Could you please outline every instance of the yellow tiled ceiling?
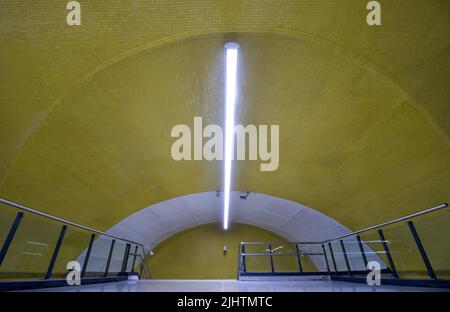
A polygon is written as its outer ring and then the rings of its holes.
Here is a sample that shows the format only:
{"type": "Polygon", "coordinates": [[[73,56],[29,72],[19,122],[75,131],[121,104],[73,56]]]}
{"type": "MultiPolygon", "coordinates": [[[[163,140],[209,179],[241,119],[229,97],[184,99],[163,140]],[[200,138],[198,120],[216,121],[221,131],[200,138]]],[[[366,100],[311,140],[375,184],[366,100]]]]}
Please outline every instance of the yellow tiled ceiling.
{"type": "Polygon", "coordinates": [[[176,123],[192,125],[194,116],[203,116],[204,123],[223,123],[223,44],[229,39],[240,43],[240,94],[236,111],[236,121],[245,124],[280,124],[280,166],[275,172],[259,172],[259,162],[236,161],[232,189],[253,191],[289,199],[312,207],[353,229],[431,206],[447,200],[450,174],[450,113],[448,80],[450,68],[450,1],[410,0],[382,1],[382,27],[369,27],[366,23],[366,1],[124,1],[82,1],[82,26],[70,27],[65,22],[67,12],[64,1],[3,1],[0,10],[0,196],[104,230],[134,212],[154,203],[190,193],[215,190],[221,187],[221,163],[217,161],[173,161],[170,152],[170,130],[176,123]]]}

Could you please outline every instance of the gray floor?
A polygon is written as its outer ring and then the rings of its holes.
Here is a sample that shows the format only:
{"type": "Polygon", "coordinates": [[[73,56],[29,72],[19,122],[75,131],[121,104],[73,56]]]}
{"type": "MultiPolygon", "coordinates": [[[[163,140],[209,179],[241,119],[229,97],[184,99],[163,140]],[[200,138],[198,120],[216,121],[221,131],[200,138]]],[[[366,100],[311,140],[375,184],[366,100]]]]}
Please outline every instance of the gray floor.
{"type": "Polygon", "coordinates": [[[323,280],[295,281],[248,281],[226,280],[143,280],[139,281],[128,281],[111,283],[63,287],[42,289],[33,291],[66,292],[389,292],[422,291],[450,291],[450,290],[427,288],[414,287],[392,286],[385,285],[377,286],[370,286],[363,284],[323,280]]]}

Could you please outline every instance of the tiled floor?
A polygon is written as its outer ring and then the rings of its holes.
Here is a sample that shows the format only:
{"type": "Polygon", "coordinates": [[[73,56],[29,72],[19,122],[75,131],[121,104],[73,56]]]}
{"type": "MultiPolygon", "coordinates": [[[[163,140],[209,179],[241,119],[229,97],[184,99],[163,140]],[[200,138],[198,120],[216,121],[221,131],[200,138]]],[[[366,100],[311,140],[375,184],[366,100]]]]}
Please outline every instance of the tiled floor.
{"type": "Polygon", "coordinates": [[[392,286],[383,285],[379,286],[370,286],[362,284],[324,280],[320,281],[315,280],[305,281],[248,281],[226,280],[143,280],[139,281],[128,281],[111,283],[51,288],[36,290],[33,291],[70,292],[225,292],[328,292],[384,292],[427,291],[450,291],[450,290],[427,288],[414,287],[392,286]]]}

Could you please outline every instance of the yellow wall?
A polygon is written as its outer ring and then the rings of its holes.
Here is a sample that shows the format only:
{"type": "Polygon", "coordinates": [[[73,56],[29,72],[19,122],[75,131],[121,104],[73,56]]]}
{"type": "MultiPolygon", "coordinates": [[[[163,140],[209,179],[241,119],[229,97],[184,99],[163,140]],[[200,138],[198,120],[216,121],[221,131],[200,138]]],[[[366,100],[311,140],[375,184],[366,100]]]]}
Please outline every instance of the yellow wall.
{"type": "MultiPolygon", "coordinates": [[[[147,257],[147,263],[151,272],[152,278],[159,279],[235,279],[237,274],[238,246],[241,241],[282,242],[287,241],[283,238],[263,229],[244,224],[233,223],[228,231],[223,231],[220,223],[213,223],[195,227],[177,234],[157,246],[154,250],[155,255],[147,257]],[[227,255],[222,252],[225,243],[228,247],[227,255]]],[[[277,260],[277,270],[299,269],[296,265],[296,259],[290,259],[295,261],[286,260],[282,261],[277,260]]],[[[262,258],[254,259],[247,258],[248,268],[258,269],[269,268],[262,258]]],[[[315,270],[314,266],[310,260],[305,258],[303,261],[305,270],[315,270]]]]}
{"type": "Polygon", "coordinates": [[[1,111],[0,134],[0,195],[87,225],[106,229],[127,216],[151,204],[177,196],[220,188],[220,162],[174,162],[170,155],[170,130],[175,124],[192,122],[194,116],[204,116],[206,123],[222,123],[223,113],[221,55],[224,42],[231,37],[241,43],[243,64],[242,98],[235,112],[238,123],[280,124],[280,166],[277,172],[260,172],[256,162],[238,162],[233,189],[259,192],[293,200],[317,209],[353,229],[422,209],[448,199],[450,140],[448,71],[449,67],[449,0],[411,0],[383,1],[383,26],[367,27],[365,1],[189,1],[112,1],[108,0],[82,1],[82,26],[70,27],[65,24],[66,6],[54,1],[8,0],[0,7],[1,111]]]}
{"type": "Polygon", "coordinates": [[[414,212],[448,200],[450,172],[450,91],[449,87],[450,0],[382,0],[382,27],[370,27],[365,23],[367,1],[344,0],[340,1],[150,1],[110,0],[82,1],[82,26],[67,27],[65,3],[51,0],[4,0],[0,9],[0,196],[29,205],[37,209],[104,230],[131,214],[149,205],[181,195],[219,189],[221,185],[221,162],[174,162],[170,155],[170,129],[178,123],[191,124],[194,116],[204,116],[206,123],[223,123],[223,72],[221,67],[223,43],[231,37],[241,44],[242,69],[241,96],[236,111],[237,123],[280,124],[280,167],[276,172],[260,172],[256,162],[236,162],[233,189],[258,192],[289,199],[309,206],[335,219],[352,230],[414,212]]]}

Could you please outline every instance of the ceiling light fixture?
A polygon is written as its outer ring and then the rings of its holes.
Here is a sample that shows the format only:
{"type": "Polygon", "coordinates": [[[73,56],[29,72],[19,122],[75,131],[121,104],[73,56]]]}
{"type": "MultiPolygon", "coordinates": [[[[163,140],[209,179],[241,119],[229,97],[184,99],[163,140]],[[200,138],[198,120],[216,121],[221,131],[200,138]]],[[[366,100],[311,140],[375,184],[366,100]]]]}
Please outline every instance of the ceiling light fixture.
{"type": "Polygon", "coordinates": [[[237,62],[239,46],[237,43],[232,42],[225,44],[226,58],[226,96],[225,101],[226,105],[225,122],[225,139],[224,162],[224,197],[223,226],[224,230],[228,230],[229,217],[230,195],[231,181],[234,140],[234,115],[236,99],[237,62]]]}

